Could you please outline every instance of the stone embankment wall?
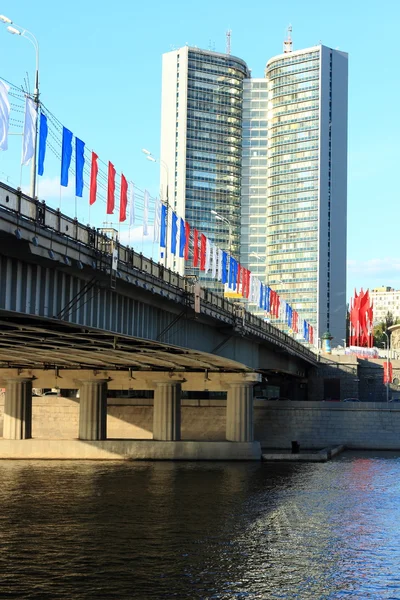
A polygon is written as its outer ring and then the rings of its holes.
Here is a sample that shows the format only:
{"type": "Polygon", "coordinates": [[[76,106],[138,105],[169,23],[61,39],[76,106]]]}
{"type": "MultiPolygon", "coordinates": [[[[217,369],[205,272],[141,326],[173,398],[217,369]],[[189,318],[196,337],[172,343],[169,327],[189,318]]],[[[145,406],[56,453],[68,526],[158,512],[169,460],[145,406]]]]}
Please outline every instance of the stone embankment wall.
{"type": "MultiPolygon", "coordinates": [[[[400,403],[389,404],[368,402],[364,403],[265,401],[255,401],[254,414],[255,440],[260,441],[263,447],[289,449],[293,440],[297,440],[303,448],[320,448],[342,444],[355,448],[388,449],[400,449],[400,403]]],[[[49,396],[33,398],[33,413],[32,434],[35,439],[74,439],[78,438],[79,400],[49,396]]],[[[107,435],[108,439],[152,439],[153,400],[143,399],[110,398],[108,402],[107,435]]],[[[182,405],[182,440],[197,440],[220,441],[225,440],[225,400],[183,400],[182,405]]],[[[0,437],[2,433],[4,402],[0,395],[0,437]]]]}

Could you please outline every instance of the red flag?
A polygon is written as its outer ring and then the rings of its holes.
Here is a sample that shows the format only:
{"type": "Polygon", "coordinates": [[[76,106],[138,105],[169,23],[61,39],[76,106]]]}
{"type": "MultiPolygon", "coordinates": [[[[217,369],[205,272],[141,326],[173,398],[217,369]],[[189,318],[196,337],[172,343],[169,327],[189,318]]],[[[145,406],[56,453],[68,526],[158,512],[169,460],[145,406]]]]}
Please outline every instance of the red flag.
{"type": "Polygon", "coordinates": [[[200,270],[205,271],[206,255],[206,248],[207,242],[206,237],[203,233],[200,236],[200,270]]]}
{"type": "Polygon", "coordinates": [[[279,317],[280,299],[279,295],[276,293],[275,310],[275,317],[277,318],[279,317]]]}
{"type": "Polygon", "coordinates": [[[115,203],[115,174],[116,172],[114,167],[110,161],[108,164],[108,182],[107,203],[107,207],[106,214],[113,214],[115,203]]]}
{"type": "Polygon", "coordinates": [[[184,255],[184,259],[187,260],[189,259],[189,251],[190,231],[190,226],[188,222],[185,222],[185,242],[184,255]]]}
{"type": "Polygon", "coordinates": [[[393,370],[392,363],[387,361],[383,363],[384,368],[383,383],[385,384],[392,383],[393,374],[393,370]]]}
{"type": "Polygon", "coordinates": [[[98,156],[96,153],[92,152],[91,168],[90,179],[90,205],[94,204],[96,200],[97,188],[97,182],[98,166],[97,162],[98,156]]]}
{"type": "Polygon", "coordinates": [[[239,262],[238,264],[237,273],[236,291],[240,294],[242,290],[240,290],[240,285],[242,278],[242,267],[239,262]]]}
{"type": "Polygon", "coordinates": [[[193,265],[194,267],[198,267],[199,261],[199,257],[198,238],[198,230],[196,229],[194,229],[194,242],[193,261],[193,265]]]}
{"type": "Polygon", "coordinates": [[[127,197],[127,193],[128,187],[127,180],[123,174],[121,174],[121,182],[120,203],[120,210],[119,221],[122,222],[126,220],[127,197]]]}
{"type": "Polygon", "coordinates": [[[251,273],[247,268],[245,271],[245,297],[248,298],[249,298],[250,294],[250,279],[251,273]]]}

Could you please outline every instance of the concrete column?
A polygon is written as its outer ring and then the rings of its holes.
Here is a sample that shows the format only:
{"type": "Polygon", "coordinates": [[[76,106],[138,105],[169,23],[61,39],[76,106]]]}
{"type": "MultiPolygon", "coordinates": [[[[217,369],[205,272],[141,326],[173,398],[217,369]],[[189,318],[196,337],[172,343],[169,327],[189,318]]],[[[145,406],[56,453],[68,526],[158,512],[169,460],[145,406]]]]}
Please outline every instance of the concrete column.
{"type": "Polygon", "coordinates": [[[250,442],[254,441],[253,424],[253,383],[235,383],[230,385],[227,394],[226,429],[226,439],[229,441],[244,442],[250,442]]]}
{"type": "Polygon", "coordinates": [[[80,401],[79,424],[79,439],[86,440],[106,440],[107,410],[107,380],[86,380],[80,382],[80,401]]]}
{"type": "Polygon", "coordinates": [[[181,384],[176,382],[158,382],[154,391],[153,424],[153,440],[178,441],[181,439],[181,384]]]}
{"type": "Polygon", "coordinates": [[[15,440],[28,439],[32,437],[32,380],[25,378],[14,378],[6,380],[6,388],[4,410],[3,438],[15,440]]]}

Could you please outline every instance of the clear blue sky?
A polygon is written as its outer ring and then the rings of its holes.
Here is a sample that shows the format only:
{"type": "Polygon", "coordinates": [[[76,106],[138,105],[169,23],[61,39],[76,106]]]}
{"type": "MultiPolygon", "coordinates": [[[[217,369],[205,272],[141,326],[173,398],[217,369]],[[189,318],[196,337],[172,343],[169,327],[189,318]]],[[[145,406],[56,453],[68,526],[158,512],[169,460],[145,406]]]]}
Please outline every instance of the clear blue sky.
{"type": "MultiPolygon", "coordinates": [[[[1,3],[0,12],[34,32],[40,43],[41,98],[51,111],[106,162],[110,160],[142,189],[147,188],[153,196],[157,195],[159,177],[158,166],[145,160],[141,148],[150,148],[158,156],[160,132],[161,53],[187,44],[225,52],[225,31],[232,29],[231,48],[233,54],[246,60],[255,77],[262,76],[266,61],[282,51],[282,44],[288,24],[292,24],[294,48],[299,49],[320,43],[349,52],[349,164],[348,207],[348,298],[355,287],[371,288],[383,284],[400,288],[399,211],[399,189],[397,184],[399,124],[398,113],[400,89],[398,39],[397,25],[400,19],[399,1],[343,0],[327,3],[316,0],[273,2],[255,0],[251,2],[203,0],[200,4],[177,0],[145,2],[127,0],[111,3],[100,0],[70,0],[66,3],[43,0],[36,3],[26,0],[6,0],[1,3]]],[[[20,86],[27,70],[33,82],[34,52],[28,42],[11,35],[2,27],[0,31],[1,76],[20,86]]],[[[6,172],[13,184],[20,181],[20,147],[13,138],[9,152],[0,154],[0,178],[4,181],[6,172]]],[[[55,164],[49,176],[58,177],[59,171],[55,164]]],[[[26,167],[22,180],[27,183],[30,171],[26,167]]]]}

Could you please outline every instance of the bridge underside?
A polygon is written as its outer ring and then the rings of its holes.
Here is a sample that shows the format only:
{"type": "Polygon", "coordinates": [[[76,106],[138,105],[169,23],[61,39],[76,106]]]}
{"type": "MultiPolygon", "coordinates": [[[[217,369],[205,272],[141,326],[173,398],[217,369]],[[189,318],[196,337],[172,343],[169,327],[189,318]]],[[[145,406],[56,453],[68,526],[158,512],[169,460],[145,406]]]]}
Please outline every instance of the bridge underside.
{"type": "Polygon", "coordinates": [[[55,368],[74,369],[119,370],[152,371],[197,372],[201,371],[218,372],[252,372],[250,368],[236,361],[199,351],[186,349],[162,343],[70,324],[59,320],[38,318],[0,310],[0,368],[30,368],[51,369],[55,368]]]}

